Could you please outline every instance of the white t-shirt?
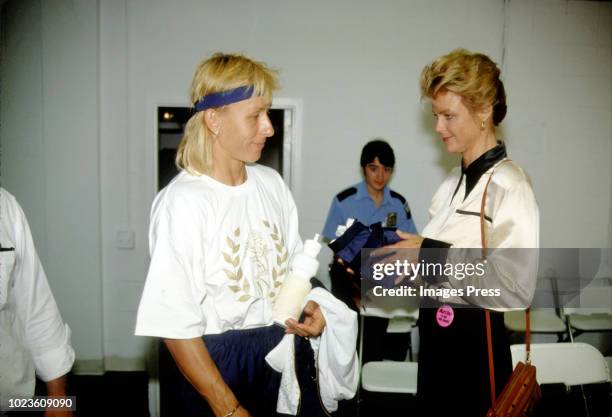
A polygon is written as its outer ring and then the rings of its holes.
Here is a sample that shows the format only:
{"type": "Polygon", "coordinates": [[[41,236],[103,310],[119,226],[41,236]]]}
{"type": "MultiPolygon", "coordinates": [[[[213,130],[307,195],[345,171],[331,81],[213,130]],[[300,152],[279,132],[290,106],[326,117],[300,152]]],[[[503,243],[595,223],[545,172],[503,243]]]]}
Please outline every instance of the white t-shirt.
{"type": "Polygon", "coordinates": [[[63,322],[52,294],[45,274],[35,249],[28,223],[20,206],[12,195],[0,187],[0,280],[0,405],[7,405],[8,398],[19,396],[31,397],[34,393],[35,381],[35,373],[44,381],[55,379],[69,372],[74,361],[75,354],[70,344],[70,329],[63,322]]]}
{"type": "Polygon", "coordinates": [[[160,192],[153,203],[149,235],[151,261],[137,316],[136,335],[183,339],[219,333],[232,329],[242,329],[262,327],[272,323],[272,304],[279,291],[293,254],[301,249],[296,206],[289,190],[278,173],[270,168],[257,165],[247,165],[247,180],[239,186],[228,186],[205,175],[193,176],[184,171],[178,174],[169,185],[160,192]]]}

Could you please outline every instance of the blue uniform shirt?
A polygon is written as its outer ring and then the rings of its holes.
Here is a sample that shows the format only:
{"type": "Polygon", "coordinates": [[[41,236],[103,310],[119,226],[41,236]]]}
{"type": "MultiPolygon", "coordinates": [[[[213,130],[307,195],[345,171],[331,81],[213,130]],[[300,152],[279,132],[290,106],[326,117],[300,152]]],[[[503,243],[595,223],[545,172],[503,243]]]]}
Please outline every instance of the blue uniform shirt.
{"type": "Polygon", "coordinates": [[[374,223],[379,222],[385,223],[390,214],[395,213],[396,221],[395,226],[400,230],[412,233],[417,233],[415,225],[412,219],[409,207],[405,198],[397,192],[391,190],[386,186],[384,189],[384,196],[380,207],[377,208],[374,201],[369,194],[367,190],[367,184],[363,180],[362,182],[341,192],[335,196],[332,202],[322,234],[327,239],[332,240],[336,238],[336,230],[338,226],[346,224],[348,218],[352,218],[368,226],[374,223]]]}

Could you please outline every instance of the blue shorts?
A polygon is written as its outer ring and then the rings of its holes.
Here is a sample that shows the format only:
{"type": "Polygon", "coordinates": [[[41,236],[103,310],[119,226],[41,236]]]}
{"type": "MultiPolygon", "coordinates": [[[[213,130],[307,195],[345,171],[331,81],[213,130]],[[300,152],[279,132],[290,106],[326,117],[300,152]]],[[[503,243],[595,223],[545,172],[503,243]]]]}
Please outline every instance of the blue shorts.
{"type": "MultiPolygon", "coordinates": [[[[284,327],[273,325],[261,328],[242,330],[232,330],[219,334],[203,336],[204,342],[221,375],[243,406],[255,417],[267,417],[282,416],[276,412],[276,407],[281,375],[270,367],[265,360],[265,356],[280,342],[284,335],[284,327]]],[[[160,355],[160,379],[162,394],[161,403],[162,415],[181,416],[214,416],[204,399],[182,375],[162,343],[164,354],[160,355]]],[[[301,397],[298,416],[321,417],[329,415],[324,409],[320,400],[313,352],[309,341],[301,337],[295,336],[296,358],[296,371],[300,385],[301,397]]]]}

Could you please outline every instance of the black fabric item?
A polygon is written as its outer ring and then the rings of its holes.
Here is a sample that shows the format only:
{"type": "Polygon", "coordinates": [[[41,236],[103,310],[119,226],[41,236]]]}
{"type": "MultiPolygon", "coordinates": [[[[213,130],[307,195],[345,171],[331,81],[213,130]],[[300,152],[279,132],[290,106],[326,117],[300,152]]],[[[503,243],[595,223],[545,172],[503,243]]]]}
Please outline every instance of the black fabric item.
{"type": "Polygon", "coordinates": [[[389,323],[389,319],[379,317],[367,316],[363,316],[363,326],[365,330],[361,329],[361,324],[360,322],[357,344],[359,344],[359,338],[362,331],[364,331],[363,348],[362,364],[372,361],[392,360],[397,361],[405,361],[411,341],[411,337],[410,333],[403,333],[397,334],[387,333],[387,328],[389,323]]]}
{"type": "Polygon", "coordinates": [[[364,329],[361,328],[361,322],[358,331],[357,346],[359,343],[361,332],[364,332],[362,364],[372,361],[381,361],[387,357],[387,335],[386,330],[390,319],[370,316],[365,316],[363,322],[364,329]]]}
{"type": "MultiPolygon", "coordinates": [[[[446,242],[434,239],[426,238],[425,237],[421,245],[421,248],[428,249],[447,249],[451,247],[451,244],[450,244],[446,242]]],[[[446,260],[446,255],[443,259],[441,260],[446,260]]]]}
{"type": "MultiPolygon", "coordinates": [[[[454,319],[450,326],[445,328],[439,326],[436,319],[437,307],[443,304],[427,298],[423,300],[418,321],[420,337],[417,398],[422,415],[431,416],[485,416],[490,404],[490,393],[485,318],[484,309],[454,306],[454,319]]],[[[491,312],[491,320],[497,397],[506,384],[512,371],[512,364],[510,351],[503,320],[503,313],[491,312]]]]}
{"type": "MultiPolygon", "coordinates": [[[[422,243],[419,252],[419,263],[430,264],[436,264],[445,265],[448,251],[451,245],[449,243],[433,239],[425,238],[422,243]]],[[[440,283],[448,281],[447,277],[443,275],[433,275],[429,274],[429,275],[422,276],[425,282],[432,284],[436,283],[440,283]]]]}
{"type": "Polygon", "coordinates": [[[298,411],[298,416],[307,417],[322,417],[331,415],[325,409],[320,396],[319,387],[318,374],[314,359],[314,354],[309,341],[305,338],[295,336],[295,354],[297,377],[300,386],[301,396],[300,405],[298,411]]]}
{"type": "MultiPolygon", "coordinates": [[[[473,216],[480,217],[480,213],[478,212],[469,211],[457,209],[455,212],[459,214],[465,215],[469,215],[473,216]]],[[[485,215],[484,217],[487,222],[492,223],[492,218],[489,216],[485,215]]]]}
{"type": "MultiPolygon", "coordinates": [[[[396,360],[405,360],[410,343],[410,334],[390,334],[386,332],[389,320],[384,318],[366,316],[364,318],[365,336],[363,344],[363,353],[362,364],[371,361],[377,361],[385,359],[396,360]]],[[[361,314],[353,298],[355,296],[360,296],[360,289],[359,291],[360,280],[353,275],[348,274],[343,266],[335,261],[330,265],[331,292],[334,296],[343,302],[350,308],[359,314],[361,314]]],[[[362,331],[361,326],[361,321],[358,315],[358,334],[356,348],[358,351],[360,336],[362,331]]]]}
{"type": "Polygon", "coordinates": [[[462,167],[462,176],[465,175],[466,179],[466,190],[464,198],[465,199],[473,189],[482,175],[498,162],[507,156],[505,145],[501,142],[498,142],[498,145],[486,152],[474,161],[467,167],[462,167]]]}
{"type": "Polygon", "coordinates": [[[312,288],[322,288],[327,290],[327,289],[323,283],[318,279],[316,277],[312,277],[310,280],[310,282],[312,286],[312,288]]]}
{"type": "MultiPolygon", "coordinates": [[[[342,259],[346,268],[350,268],[358,276],[361,272],[361,250],[368,248],[377,248],[395,243],[400,240],[395,227],[383,227],[380,222],[374,223],[368,227],[359,222],[355,222],[339,237],[328,244],[336,256],[342,259]]],[[[391,285],[382,285],[390,289],[393,286],[391,278],[391,285]]]]}
{"type": "Polygon", "coordinates": [[[463,180],[463,173],[460,177],[456,187],[454,191],[451,199],[449,205],[450,207],[450,205],[454,199],[460,187],[463,180]]]}
{"type": "MultiPolygon", "coordinates": [[[[265,356],[280,342],[284,335],[284,328],[276,325],[256,329],[233,330],[220,334],[203,336],[204,341],[209,352],[224,379],[245,409],[254,417],[265,417],[284,416],[276,412],[276,407],[281,375],[265,363],[265,356]]],[[[162,409],[169,410],[163,404],[165,398],[174,405],[167,415],[174,417],[212,417],[213,413],[207,403],[188,381],[182,375],[162,342],[161,344],[166,352],[160,355],[160,367],[165,368],[161,373],[166,381],[160,381],[162,388],[162,409]]],[[[313,351],[307,339],[296,336],[296,370],[299,382],[309,386],[300,386],[302,393],[300,407],[301,413],[297,416],[320,417],[328,415],[323,411],[316,382],[311,376],[316,373],[313,351]]]]}
{"type": "Polygon", "coordinates": [[[354,295],[360,294],[359,285],[360,285],[359,278],[354,275],[349,274],[344,266],[338,263],[339,262],[334,258],[329,270],[331,286],[331,291],[334,296],[346,304],[350,308],[356,312],[359,312],[357,307],[353,299],[354,295]]]}

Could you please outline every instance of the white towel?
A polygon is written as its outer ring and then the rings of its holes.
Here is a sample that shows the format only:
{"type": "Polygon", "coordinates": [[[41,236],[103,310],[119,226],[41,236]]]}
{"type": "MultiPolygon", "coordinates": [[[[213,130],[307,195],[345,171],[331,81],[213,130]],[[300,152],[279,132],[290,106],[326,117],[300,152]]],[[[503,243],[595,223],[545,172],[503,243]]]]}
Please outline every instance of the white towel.
{"type": "MultiPolygon", "coordinates": [[[[323,404],[329,413],[337,410],[339,400],[352,398],[356,392],[359,380],[358,360],[355,347],[357,335],[357,314],[323,288],[314,288],[306,298],[305,303],[310,300],[318,303],[327,322],[321,336],[309,339],[315,355],[315,362],[318,369],[320,394],[323,404]]],[[[286,335],[276,347],[266,356],[266,360],[271,367],[282,374],[277,405],[277,412],[293,415],[297,414],[300,397],[300,392],[295,369],[294,335],[286,335]]]]}
{"type": "Polygon", "coordinates": [[[293,334],[287,334],[275,348],[266,355],[266,360],[272,368],[281,374],[281,380],[277,404],[277,412],[296,416],[300,397],[300,391],[294,364],[294,359],[295,351],[293,334]]]}

